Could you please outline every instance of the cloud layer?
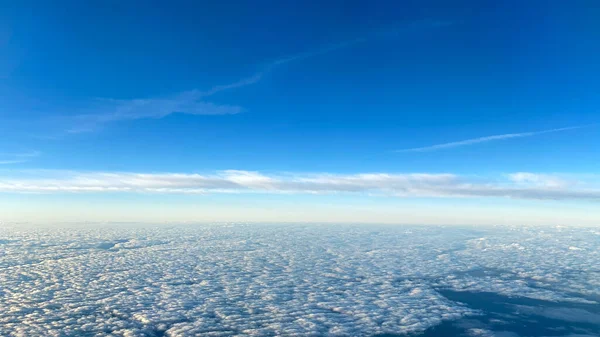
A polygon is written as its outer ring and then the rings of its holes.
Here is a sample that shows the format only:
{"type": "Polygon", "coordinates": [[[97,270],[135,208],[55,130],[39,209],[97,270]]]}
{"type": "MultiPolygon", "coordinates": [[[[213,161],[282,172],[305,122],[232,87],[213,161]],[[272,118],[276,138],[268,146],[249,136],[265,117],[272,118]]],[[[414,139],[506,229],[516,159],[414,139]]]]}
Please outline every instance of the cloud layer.
{"type": "Polygon", "coordinates": [[[437,226],[267,225],[254,224],[190,225],[94,225],[87,223],[71,226],[44,226],[5,225],[0,237],[0,336],[236,336],[371,336],[385,334],[412,336],[443,323],[454,323],[459,330],[483,336],[514,336],[525,325],[543,335],[595,334],[600,323],[597,309],[600,289],[596,266],[600,265],[598,229],[542,227],[464,228],[437,226]]]}
{"type": "Polygon", "coordinates": [[[341,174],[324,173],[314,174],[267,174],[251,171],[229,170],[207,174],[185,173],[82,172],[68,171],[46,171],[31,174],[0,178],[0,192],[36,193],[65,192],[136,192],[198,194],[219,193],[256,193],[325,194],[343,193],[398,197],[435,197],[446,198],[469,197],[500,197],[520,199],[591,200],[600,200],[600,190],[591,182],[582,182],[551,175],[528,173],[516,173],[494,179],[467,176],[445,173],[441,174],[419,173],[375,173],[341,174]]]}

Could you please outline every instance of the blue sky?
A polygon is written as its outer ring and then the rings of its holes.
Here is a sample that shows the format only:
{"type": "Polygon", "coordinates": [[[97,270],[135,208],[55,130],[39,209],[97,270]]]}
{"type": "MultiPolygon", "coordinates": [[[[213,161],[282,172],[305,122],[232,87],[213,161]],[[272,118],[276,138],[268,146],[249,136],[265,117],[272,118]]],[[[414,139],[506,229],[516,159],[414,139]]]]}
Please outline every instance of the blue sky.
{"type": "Polygon", "coordinates": [[[600,214],[589,215],[600,198],[597,173],[600,169],[598,116],[600,77],[599,8],[590,1],[505,1],[347,2],[235,2],[226,4],[191,2],[150,3],[146,2],[2,2],[0,14],[0,197],[7,220],[27,219],[31,209],[43,209],[41,217],[95,221],[99,214],[114,214],[105,219],[118,221],[122,216],[147,221],[143,211],[157,204],[168,208],[160,218],[193,221],[238,218],[261,221],[347,220],[342,214],[361,207],[369,211],[356,221],[367,221],[377,214],[382,222],[445,222],[427,218],[428,208],[454,209],[463,223],[478,222],[475,212],[489,214],[484,222],[494,223],[502,214],[531,210],[525,218],[513,216],[507,221],[533,221],[565,207],[568,221],[587,218],[591,224],[600,221],[600,214]],[[76,202],[79,211],[48,206],[76,202]],[[193,211],[202,207],[220,210],[216,215],[193,211]],[[307,216],[317,207],[323,208],[323,218],[307,216]],[[118,214],[112,200],[126,206],[118,214]],[[400,212],[414,209],[410,216],[400,212]]]}

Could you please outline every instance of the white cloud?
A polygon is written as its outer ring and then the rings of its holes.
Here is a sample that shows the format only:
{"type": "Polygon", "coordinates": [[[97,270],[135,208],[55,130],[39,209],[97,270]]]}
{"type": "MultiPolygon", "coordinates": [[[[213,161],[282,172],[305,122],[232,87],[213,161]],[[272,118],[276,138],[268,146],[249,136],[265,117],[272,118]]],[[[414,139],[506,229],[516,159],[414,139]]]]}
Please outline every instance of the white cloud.
{"type": "Polygon", "coordinates": [[[509,176],[507,180],[484,180],[474,177],[451,174],[405,173],[377,173],[343,174],[322,173],[318,174],[265,174],[258,172],[234,170],[227,170],[208,174],[182,173],[85,172],[59,171],[39,171],[34,175],[0,178],[0,191],[7,192],[37,193],[50,192],[135,192],[168,193],[295,193],[313,194],[358,193],[373,195],[403,197],[435,197],[446,198],[469,197],[502,197],[519,199],[592,200],[600,200],[600,189],[582,188],[582,183],[568,183],[557,177],[527,173],[517,173],[509,176]]]}
{"type": "Polygon", "coordinates": [[[437,293],[426,280],[400,284],[390,274],[391,269],[399,276],[408,275],[405,269],[427,270],[437,266],[427,258],[435,246],[429,236],[399,236],[397,231],[386,231],[384,235],[374,235],[369,228],[340,232],[333,227],[313,229],[293,226],[171,226],[155,229],[145,227],[137,229],[126,226],[98,228],[75,228],[66,235],[60,230],[10,231],[11,240],[2,245],[3,253],[0,257],[0,281],[4,285],[0,294],[0,334],[9,336],[15,332],[25,335],[90,335],[149,336],[157,335],[180,336],[288,336],[295,335],[364,336],[387,333],[416,333],[446,321],[457,319],[476,312],[437,293]],[[399,264],[397,257],[411,251],[420,253],[406,256],[399,264]],[[364,251],[379,250],[378,255],[365,255],[364,251]]]}
{"type": "Polygon", "coordinates": [[[188,225],[100,224],[81,223],[68,226],[5,226],[0,255],[0,336],[72,335],[167,336],[367,336],[381,334],[416,334],[445,322],[453,322],[454,327],[474,336],[517,336],[509,331],[524,322],[547,333],[551,327],[536,321],[540,316],[563,321],[563,335],[582,332],[575,323],[600,325],[600,316],[590,308],[598,303],[579,302],[587,290],[596,297],[600,291],[595,271],[598,261],[598,241],[587,233],[587,229],[542,227],[454,228],[443,226],[376,226],[287,224],[283,225],[237,224],[188,225]],[[576,255],[564,253],[563,248],[576,242],[591,248],[576,255]],[[484,251],[471,243],[482,234],[490,245],[484,251]],[[493,308],[477,310],[485,300],[505,307],[500,312],[493,308]],[[542,285],[531,282],[534,276],[557,278],[542,285]],[[514,242],[527,248],[517,254],[505,248],[514,242]],[[511,305],[524,302],[522,298],[537,299],[535,306],[511,305]],[[444,261],[435,257],[442,252],[449,256],[444,261]],[[509,308],[517,309],[519,315],[512,313],[509,308]],[[586,305],[590,310],[576,309],[586,305]]]}
{"type": "Polygon", "coordinates": [[[516,183],[526,185],[530,185],[551,188],[562,188],[568,186],[569,182],[563,179],[556,176],[544,174],[537,174],[525,172],[520,172],[509,175],[510,179],[516,183]]]}
{"type": "Polygon", "coordinates": [[[458,141],[439,144],[428,146],[405,149],[398,150],[394,152],[428,152],[465,146],[481,143],[517,138],[529,137],[544,134],[579,129],[590,126],[576,126],[574,127],[569,127],[546,130],[534,132],[513,133],[497,135],[488,136],[458,141]]]}

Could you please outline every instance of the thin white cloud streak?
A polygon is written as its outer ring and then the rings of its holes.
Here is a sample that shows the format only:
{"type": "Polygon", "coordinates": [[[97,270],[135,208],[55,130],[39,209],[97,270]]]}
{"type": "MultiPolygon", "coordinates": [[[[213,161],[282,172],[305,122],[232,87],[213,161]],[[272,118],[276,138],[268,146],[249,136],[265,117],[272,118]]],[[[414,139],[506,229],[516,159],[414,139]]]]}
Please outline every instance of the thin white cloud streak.
{"type": "Polygon", "coordinates": [[[263,69],[248,77],[229,84],[215,86],[206,91],[196,90],[185,91],[171,97],[158,99],[139,99],[123,100],[105,99],[99,100],[93,110],[109,111],[107,112],[83,114],[73,117],[77,125],[67,130],[68,133],[81,133],[94,131],[98,125],[118,121],[142,119],[160,119],[175,113],[179,113],[191,115],[231,115],[243,112],[243,107],[232,105],[220,105],[202,101],[205,98],[227,90],[231,90],[255,84],[263,78],[265,74],[284,64],[328,53],[366,41],[366,39],[357,39],[331,45],[318,50],[294,55],[274,61],[263,69]]]}
{"type": "Polygon", "coordinates": [[[198,101],[192,92],[186,92],[174,97],[163,99],[145,99],[123,100],[102,100],[95,109],[105,111],[111,111],[108,113],[98,113],[78,115],[72,118],[75,125],[67,130],[68,133],[81,133],[93,131],[100,125],[112,122],[142,119],[159,119],[175,113],[181,113],[191,115],[228,115],[240,113],[243,109],[239,106],[225,105],[219,105],[207,102],[198,101]]]}
{"type": "Polygon", "coordinates": [[[530,137],[545,134],[579,129],[591,126],[590,124],[585,126],[579,126],[559,128],[533,132],[513,133],[497,135],[488,136],[476,138],[453,142],[439,144],[428,146],[397,150],[395,152],[403,153],[406,152],[428,152],[459,147],[488,142],[518,138],[530,137]]]}
{"type": "Polygon", "coordinates": [[[397,35],[401,31],[417,27],[421,29],[426,27],[437,28],[445,26],[450,23],[429,20],[410,24],[391,30],[374,34],[367,36],[331,44],[318,49],[293,55],[275,60],[252,75],[229,84],[215,86],[208,90],[204,91],[194,89],[164,98],[120,100],[102,99],[91,110],[101,112],[94,112],[78,115],[73,118],[76,125],[67,130],[68,133],[80,133],[94,131],[98,126],[106,123],[129,120],[144,119],[160,119],[175,113],[179,113],[191,115],[231,115],[240,113],[244,111],[242,107],[234,105],[222,105],[204,102],[203,99],[223,91],[231,90],[255,84],[259,82],[266,74],[283,65],[326,54],[339,50],[351,47],[368,41],[373,38],[397,35]]]}
{"type": "Polygon", "coordinates": [[[369,38],[357,38],[355,39],[341,42],[329,45],[323,48],[317,50],[301,53],[280,59],[272,63],[269,67],[271,69],[274,67],[288,63],[305,59],[325,54],[342,49],[350,47],[362,43],[367,42],[369,38]]]}
{"type": "Polygon", "coordinates": [[[493,180],[483,180],[471,177],[452,174],[438,174],[420,173],[404,174],[382,173],[347,174],[298,174],[270,175],[250,171],[228,170],[205,175],[190,173],[127,173],[52,171],[39,171],[32,176],[10,177],[0,178],[0,192],[29,193],[84,192],[156,193],[161,194],[212,194],[235,193],[300,194],[359,194],[367,196],[457,198],[504,198],[546,200],[583,200],[596,201],[600,200],[600,188],[592,188],[593,183],[585,184],[571,182],[548,175],[539,175],[532,173],[516,173],[505,178],[493,180]],[[545,183],[552,180],[564,182],[560,184],[545,183]]]}
{"type": "Polygon", "coordinates": [[[18,153],[9,154],[7,153],[0,153],[0,165],[7,165],[23,163],[30,161],[31,159],[39,156],[41,152],[35,151],[30,151],[32,152],[18,153]]]}

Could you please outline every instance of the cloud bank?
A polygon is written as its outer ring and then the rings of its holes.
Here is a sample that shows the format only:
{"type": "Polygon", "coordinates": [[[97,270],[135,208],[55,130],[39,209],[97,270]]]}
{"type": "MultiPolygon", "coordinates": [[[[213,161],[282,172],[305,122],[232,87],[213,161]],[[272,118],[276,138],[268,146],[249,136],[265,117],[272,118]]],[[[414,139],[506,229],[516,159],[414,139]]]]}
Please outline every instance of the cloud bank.
{"type": "Polygon", "coordinates": [[[466,333],[454,333],[463,337],[476,330],[479,336],[517,336],[506,332],[527,325],[543,335],[555,335],[558,330],[565,336],[575,332],[593,335],[600,323],[596,310],[600,293],[596,266],[600,265],[598,231],[594,229],[520,226],[455,228],[447,226],[376,226],[283,224],[279,225],[244,224],[180,225],[161,226],[142,224],[81,224],[68,226],[4,226],[0,258],[0,335],[5,336],[255,336],[371,336],[384,334],[413,336],[446,321],[466,333]],[[582,250],[568,250],[575,244],[582,250]],[[481,303],[495,303],[484,308],[481,303]]]}
{"type": "Polygon", "coordinates": [[[227,193],[312,194],[362,194],[372,196],[403,197],[432,197],[441,198],[484,197],[549,200],[600,200],[600,188],[590,182],[585,183],[563,179],[557,176],[529,173],[517,173],[493,179],[452,174],[408,173],[374,173],[340,174],[325,173],[315,174],[306,173],[298,174],[267,174],[251,171],[227,170],[207,174],[185,173],[85,172],[63,171],[39,171],[34,174],[0,178],[0,192],[35,193],[70,192],[118,192],[196,194],[227,193]]]}

